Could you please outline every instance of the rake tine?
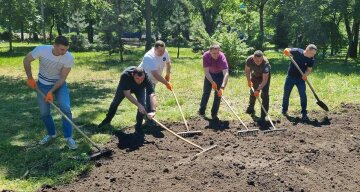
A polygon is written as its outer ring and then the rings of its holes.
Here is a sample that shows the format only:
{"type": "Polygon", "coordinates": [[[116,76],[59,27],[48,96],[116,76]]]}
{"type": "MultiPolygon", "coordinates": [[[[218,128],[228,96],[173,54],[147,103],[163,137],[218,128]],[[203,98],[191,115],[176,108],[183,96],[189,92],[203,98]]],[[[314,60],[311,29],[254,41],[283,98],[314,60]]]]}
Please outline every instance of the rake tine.
{"type": "Polygon", "coordinates": [[[287,131],[287,129],[283,128],[279,129],[275,129],[267,130],[263,131],[264,134],[267,134],[275,132],[280,132],[287,131]]]}
{"type": "MultiPolygon", "coordinates": [[[[273,121],[272,121],[270,116],[263,105],[259,97],[257,97],[257,99],[259,103],[260,104],[262,109],[265,113],[268,118],[270,123],[271,123],[271,125],[273,128],[274,129],[263,131],[264,135],[265,134],[272,132],[286,131],[287,129],[285,128],[277,129],[274,124],[273,121]]],[[[254,93],[255,92],[253,87],[251,87],[251,91],[254,93]]]]}
{"type": "Polygon", "coordinates": [[[186,120],[181,107],[178,100],[176,95],[174,91],[172,89],[171,91],[175,99],[180,112],[186,128],[186,132],[179,132],[178,134],[183,136],[186,137],[190,137],[196,135],[202,135],[201,131],[190,131],[189,127],[186,120]]]}
{"type": "Polygon", "coordinates": [[[243,137],[250,136],[254,136],[260,133],[258,132],[261,130],[255,129],[250,129],[252,130],[248,129],[250,130],[244,130],[238,131],[238,135],[243,137]]]}
{"type": "Polygon", "coordinates": [[[195,155],[196,156],[197,156],[203,153],[213,149],[217,147],[217,145],[213,145],[207,148],[203,148],[203,150],[195,155]]]}
{"type": "Polygon", "coordinates": [[[195,147],[202,150],[201,152],[195,155],[196,156],[201,154],[218,146],[216,145],[214,145],[207,148],[204,148],[184,138],[171,130],[154,118],[152,118],[156,123],[169,132],[178,138],[188,143],[189,144],[193,145],[195,147]]]}
{"type": "Polygon", "coordinates": [[[178,132],[177,134],[184,137],[191,137],[197,135],[202,135],[202,132],[200,131],[187,131],[185,132],[178,132]]]}

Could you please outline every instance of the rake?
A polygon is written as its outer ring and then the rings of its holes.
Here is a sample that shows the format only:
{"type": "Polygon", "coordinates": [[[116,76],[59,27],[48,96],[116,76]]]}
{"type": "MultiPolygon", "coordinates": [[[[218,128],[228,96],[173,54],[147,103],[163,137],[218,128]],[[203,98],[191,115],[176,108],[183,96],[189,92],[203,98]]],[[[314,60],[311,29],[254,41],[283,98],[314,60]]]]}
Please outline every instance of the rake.
{"type": "Polygon", "coordinates": [[[202,147],[190,141],[179,135],[170,129],[168,128],[164,125],[154,118],[151,119],[154,121],[160,126],[171,133],[172,134],[178,138],[192,145],[201,150],[202,151],[198,153],[194,156],[197,156],[201,154],[217,147],[217,145],[213,145],[209,147],[205,148],[202,147]]]}
{"type": "Polygon", "coordinates": [[[185,137],[189,137],[197,135],[202,135],[201,131],[190,131],[186,120],[183,113],[182,109],[178,101],[177,96],[176,96],[174,91],[172,89],[171,91],[176,101],[178,107],[183,119],[185,126],[187,130],[188,131],[182,132],[178,132],[177,134],[182,136],[185,137]]]}
{"type": "MultiPolygon", "coordinates": [[[[60,108],[56,106],[53,102],[49,102],[51,105],[53,107],[74,127],[76,131],[77,131],[93,146],[97,149],[98,149],[98,152],[93,153],[89,156],[90,160],[96,160],[102,157],[108,157],[112,155],[112,150],[106,148],[102,149],[86,135],[78,126],[74,124],[72,120],[71,120],[62,112],[60,108]]],[[[36,87],[36,91],[43,97],[45,97],[44,93],[37,88],[39,87],[36,87]]]]}
{"type": "Polygon", "coordinates": [[[242,137],[251,136],[257,135],[259,133],[259,129],[249,129],[241,119],[235,112],[225,98],[223,96],[221,97],[222,99],[230,109],[232,112],[237,118],[240,122],[245,128],[247,130],[241,130],[237,132],[238,135],[242,137]]]}
{"type": "MultiPolygon", "coordinates": [[[[270,116],[263,105],[259,97],[256,97],[261,106],[262,109],[265,113],[269,120],[269,121],[271,124],[273,128],[273,129],[263,131],[264,134],[270,133],[272,132],[276,132],[285,131],[288,129],[284,128],[279,128],[281,129],[276,128],[272,121],[270,116]]],[[[251,89],[253,93],[255,92],[253,87],[251,87],[251,89]]]]}

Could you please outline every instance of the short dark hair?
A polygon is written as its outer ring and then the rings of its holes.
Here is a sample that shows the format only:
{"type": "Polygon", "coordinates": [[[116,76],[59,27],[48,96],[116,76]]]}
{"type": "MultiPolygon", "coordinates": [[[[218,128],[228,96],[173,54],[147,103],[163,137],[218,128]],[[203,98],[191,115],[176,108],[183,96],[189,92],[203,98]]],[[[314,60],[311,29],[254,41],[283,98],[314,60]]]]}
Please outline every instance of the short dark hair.
{"type": "Polygon", "coordinates": [[[135,74],[140,77],[144,74],[144,69],[140,67],[136,67],[133,71],[132,73],[134,77],[135,74]]]}
{"type": "Polygon", "coordinates": [[[254,52],[254,56],[259,57],[260,57],[264,56],[263,52],[261,50],[257,50],[254,52]]]}
{"type": "Polygon", "coordinates": [[[316,45],[312,44],[310,44],[305,48],[308,50],[315,50],[316,52],[317,48],[316,45]]]}
{"type": "Polygon", "coordinates": [[[60,45],[69,46],[69,42],[67,38],[64,36],[59,35],[59,37],[58,35],[55,39],[55,44],[60,45]]]}
{"type": "Polygon", "coordinates": [[[157,42],[156,40],[154,47],[156,48],[161,47],[165,47],[165,43],[163,41],[159,40],[157,42]]]}

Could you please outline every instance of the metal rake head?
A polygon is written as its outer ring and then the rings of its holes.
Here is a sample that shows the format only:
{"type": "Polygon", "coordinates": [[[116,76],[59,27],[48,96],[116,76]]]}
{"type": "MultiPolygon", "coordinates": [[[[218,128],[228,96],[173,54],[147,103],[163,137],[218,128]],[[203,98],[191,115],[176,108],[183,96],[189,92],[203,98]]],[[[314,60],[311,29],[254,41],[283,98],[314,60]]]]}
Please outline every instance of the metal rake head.
{"type": "Polygon", "coordinates": [[[177,134],[183,137],[191,137],[197,135],[202,135],[202,132],[200,131],[187,131],[185,132],[178,132],[177,134]]]}
{"type": "Polygon", "coordinates": [[[265,134],[277,132],[283,132],[288,130],[286,128],[282,128],[280,129],[276,129],[266,130],[262,132],[265,134]]]}
{"type": "Polygon", "coordinates": [[[258,133],[259,135],[259,131],[258,129],[254,129],[252,130],[246,130],[238,131],[238,135],[242,137],[253,136],[257,135],[258,133]]]}

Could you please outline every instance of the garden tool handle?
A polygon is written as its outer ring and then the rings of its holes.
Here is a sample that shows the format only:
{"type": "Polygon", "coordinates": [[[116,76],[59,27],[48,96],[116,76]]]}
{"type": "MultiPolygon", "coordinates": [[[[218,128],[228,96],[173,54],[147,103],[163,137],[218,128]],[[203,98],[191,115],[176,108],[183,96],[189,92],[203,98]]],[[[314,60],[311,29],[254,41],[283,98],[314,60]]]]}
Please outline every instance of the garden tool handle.
{"type": "Polygon", "coordinates": [[[181,107],[178,100],[176,95],[174,91],[172,89],[171,91],[176,101],[178,107],[182,116],[184,123],[186,127],[187,131],[189,131],[189,128],[187,122],[185,118],[181,107]]]}
{"type": "MultiPolygon", "coordinates": [[[[297,63],[293,58],[292,56],[287,56],[289,57],[291,61],[295,66],[298,70],[303,77],[304,75],[304,74],[297,63]]],[[[315,91],[310,82],[306,79],[305,82],[306,80],[306,82],[309,86],[315,97],[318,101],[320,100],[315,91]]]]}
{"type": "MultiPolygon", "coordinates": [[[[262,109],[265,113],[269,120],[273,128],[276,129],[275,125],[273,123],[273,121],[272,121],[270,116],[263,105],[259,97],[256,97],[256,98],[260,104],[262,109]]],[[[254,94],[255,91],[253,87],[251,87],[251,90],[254,94]]]]}
{"type": "Polygon", "coordinates": [[[151,119],[154,121],[163,128],[168,131],[175,136],[180,139],[198,148],[202,150],[203,150],[205,149],[200,146],[182,137],[170,129],[168,128],[164,125],[154,118],[151,119]]]}
{"type": "MultiPolygon", "coordinates": [[[[247,129],[248,129],[248,128],[238,115],[236,113],[227,101],[222,95],[221,98],[226,104],[230,109],[232,112],[237,118],[243,126],[247,129]]],[[[215,91],[218,92],[218,90],[215,91]]]]}
{"type": "MultiPolygon", "coordinates": [[[[49,102],[53,108],[54,107],[70,124],[86,139],[96,148],[100,151],[101,151],[101,148],[95,143],[82,131],[81,130],[78,126],[74,124],[72,120],[71,120],[62,112],[60,108],[56,106],[53,102],[49,101],[49,102]]],[[[40,88],[36,87],[36,91],[43,97],[45,97],[45,94],[40,90],[38,89],[40,88]]]]}

